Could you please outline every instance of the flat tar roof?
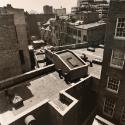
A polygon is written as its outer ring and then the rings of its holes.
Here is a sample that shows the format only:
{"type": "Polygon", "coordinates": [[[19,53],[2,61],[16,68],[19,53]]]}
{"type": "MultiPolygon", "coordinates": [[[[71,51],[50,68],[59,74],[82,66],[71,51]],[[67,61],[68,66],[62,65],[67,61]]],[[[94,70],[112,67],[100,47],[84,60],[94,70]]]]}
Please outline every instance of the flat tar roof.
{"type": "MultiPolygon", "coordinates": [[[[80,57],[82,54],[82,53],[86,54],[86,55],[88,58],[88,60],[92,60],[96,58],[103,58],[103,53],[104,49],[102,48],[97,48],[96,47],[95,52],[91,52],[86,49],[88,48],[83,48],[85,49],[81,49],[71,50],[74,52],[80,57]]],[[[89,65],[88,70],[89,74],[90,74],[95,77],[99,79],[100,79],[101,74],[102,66],[97,64],[93,64],[93,67],[90,67],[89,65]]]]}
{"type": "Polygon", "coordinates": [[[3,92],[1,93],[0,94],[0,117],[2,117],[2,119],[12,119],[17,115],[23,112],[27,109],[37,104],[46,99],[52,100],[59,97],[58,96],[60,91],[65,89],[72,85],[66,84],[66,82],[62,79],[60,79],[57,72],[53,72],[36,78],[35,78],[29,81],[27,81],[19,85],[14,88],[11,88],[14,92],[23,98],[24,102],[24,106],[16,110],[11,108],[13,107],[11,105],[9,102],[9,101],[3,92]]]}

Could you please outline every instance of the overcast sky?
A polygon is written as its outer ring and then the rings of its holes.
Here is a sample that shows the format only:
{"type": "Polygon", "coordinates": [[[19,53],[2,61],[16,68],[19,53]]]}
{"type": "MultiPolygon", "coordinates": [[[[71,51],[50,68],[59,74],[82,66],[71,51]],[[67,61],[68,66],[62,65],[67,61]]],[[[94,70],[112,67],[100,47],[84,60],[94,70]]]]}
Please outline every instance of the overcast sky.
{"type": "Polygon", "coordinates": [[[45,5],[51,5],[55,8],[60,8],[61,6],[67,9],[67,12],[70,12],[71,8],[72,7],[77,5],[77,0],[0,0],[0,7],[4,6],[9,3],[10,5],[11,3],[13,7],[18,8],[22,8],[26,10],[27,11],[34,10],[40,13],[43,12],[43,8],[41,8],[45,5]]]}

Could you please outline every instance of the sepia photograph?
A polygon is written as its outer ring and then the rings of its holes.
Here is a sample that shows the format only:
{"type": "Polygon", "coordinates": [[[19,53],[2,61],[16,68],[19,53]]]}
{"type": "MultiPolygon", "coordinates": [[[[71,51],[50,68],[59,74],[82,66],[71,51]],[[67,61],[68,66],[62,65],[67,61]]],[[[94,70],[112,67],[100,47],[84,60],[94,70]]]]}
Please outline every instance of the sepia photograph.
{"type": "Polygon", "coordinates": [[[125,125],[125,0],[0,0],[0,125],[125,125]]]}

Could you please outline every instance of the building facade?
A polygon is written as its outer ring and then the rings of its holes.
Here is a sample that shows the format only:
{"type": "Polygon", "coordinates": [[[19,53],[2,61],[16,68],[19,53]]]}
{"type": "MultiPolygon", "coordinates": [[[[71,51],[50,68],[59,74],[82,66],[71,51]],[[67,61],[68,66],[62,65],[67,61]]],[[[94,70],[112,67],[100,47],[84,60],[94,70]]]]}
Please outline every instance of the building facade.
{"type": "Polygon", "coordinates": [[[106,21],[107,19],[108,14],[109,4],[106,0],[78,0],[78,2],[76,3],[78,3],[77,7],[72,7],[71,10],[72,15],[73,14],[77,14],[83,11],[87,11],[98,12],[99,14],[99,19],[102,20],[106,21]]]}
{"type": "Polygon", "coordinates": [[[2,80],[12,76],[21,74],[22,73],[21,68],[21,64],[19,63],[21,63],[19,59],[20,58],[19,55],[19,49],[18,42],[16,34],[16,29],[14,24],[13,15],[0,15],[0,21],[1,19],[0,24],[0,80],[2,80]]]}
{"type": "Polygon", "coordinates": [[[95,23],[84,24],[83,21],[77,21],[74,23],[72,23],[68,21],[59,19],[59,20],[52,21],[54,22],[51,24],[52,28],[52,45],[56,45],[58,46],[74,44],[86,43],[86,41],[89,45],[96,46],[100,44],[100,43],[104,43],[104,41],[106,25],[105,23],[93,22],[95,23]]]}
{"type": "Polygon", "coordinates": [[[54,13],[58,16],[62,16],[66,15],[66,8],[61,8],[59,9],[54,9],[54,13]]]}
{"type": "Polygon", "coordinates": [[[104,59],[103,62],[102,71],[100,85],[101,89],[100,89],[99,108],[99,112],[102,116],[118,125],[119,124],[124,125],[125,123],[125,83],[124,85],[125,79],[125,67],[124,63],[125,59],[125,16],[125,0],[111,0],[110,3],[110,8],[108,17],[109,17],[107,24],[106,36],[105,41],[104,59]]]}
{"type": "Polygon", "coordinates": [[[77,0],[77,5],[78,7],[83,6],[89,3],[93,3],[95,1],[93,0],[77,0]]]}
{"type": "Polygon", "coordinates": [[[11,7],[11,5],[6,5],[8,6],[3,8],[3,9],[5,13],[2,13],[1,16],[5,22],[5,25],[3,21],[2,27],[6,26],[6,22],[10,25],[14,26],[12,27],[12,31],[11,33],[11,28],[6,28],[6,32],[5,33],[3,29],[1,29],[1,44],[5,44],[5,46],[8,46],[8,49],[5,48],[1,49],[1,53],[5,52],[4,51],[7,53],[6,49],[11,51],[11,45],[12,46],[13,46],[12,48],[16,50],[14,54],[14,50],[12,55],[7,57],[7,56],[3,54],[2,57],[4,57],[3,61],[2,61],[5,66],[2,65],[1,68],[1,73],[5,71],[3,68],[4,67],[6,67],[7,60],[14,62],[15,67],[9,64],[8,65],[7,72],[12,72],[10,73],[5,73],[10,75],[8,75],[2,76],[1,74],[1,79],[7,78],[18,74],[26,72],[31,70],[31,65],[29,53],[28,46],[28,41],[27,28],[25,20],[24,10],[22,9],[16,9],[11,7]],[[12,19],[11,17],[11,23],[10,21],[8,22],[6,21],[5,20],[3,16],[6,15],[8,19],[10,15],[13,15],[13,20],[12,19]],[[18,58],[19,61],[13,61],[11,60],[15,58],[16,59],[18,58]],[[17,45],[16,46],[11,43],[14,42],[16,42],[17,45]],[[17,57],[14,57],[14,55],[18,56],[17,57]],[[12,21],[13,21],[13,25],[12,25],[12,21]],[[20,65],[20,69],[19,67],[19,63],[20,65]],[[15,29],[13,29],[14,28],[15,26],[15,29]],[[16,62],[17,64],[15,64],[16,62]],[[12,38],[12,41],[11,40],[12,38]]]}
{"type": "Polygon", "coordinates": [[[45,5],[43,8],[44,14],[53,14],[53,7],[48,5],[45,5]]]}
{"type": "Polygon", "coordinates": [[[32,36],[36,36],[38,40],[39,39],[41,38],[41,34],[39,28],[38,24],[37,26],[38,21],[41,25],[47,22],[50,18],[54,18],[55,16],[55,14],[26,14],[27,23],[30,36],[31,37],[32,36]]]}
{"type": "Polygon", "coordinates": [[[95,11],[96,12],[92,11],[81,11],[83,12],[78,12],[75,14],[71,14],[71,18],[75,20],[82,20],[84,24],[92,23],[95,22],[99,21],[99,13],[95,11]]]}

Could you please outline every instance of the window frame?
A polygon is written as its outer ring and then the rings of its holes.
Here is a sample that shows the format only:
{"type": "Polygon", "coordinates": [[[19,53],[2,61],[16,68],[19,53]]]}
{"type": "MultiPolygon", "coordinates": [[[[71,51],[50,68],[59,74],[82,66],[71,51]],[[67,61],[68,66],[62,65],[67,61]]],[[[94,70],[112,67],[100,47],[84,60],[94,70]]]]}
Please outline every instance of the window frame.
{"type": "Polygon", "coordinates": [[[113,79],[112,77],[108,76],[106,89],[109,91],[113,92],[114,93],[118,93],[120,84],[120,80],[118,80],[118,86],[117,91],[108,87],[109,82],[110,78],[113,79]]]}
{"type": "Polygon", "coordinates": [[[112,51],[112,52],[110,60],[110,67],[112,67],[117,68],[122,70],[124,68],[125,60],[125,52],[124,55],[124,59],[122,59],[123,61],[123,65],[121,66],[117,66],[119,65],[112,64],[113,56],[115,50],[119,50],[117,49],[113,50],[112,51]]]}
{"type": "MultiPolygon", "coordinates": [[[[123,19],[124,18],[125,20],[125,17],[121,17],[117,17],[116,25],[115,30],[115,38],[125,38],[125,36],[118,36],[117,34],[118,30],[116,30],[120,27],[118,27],[119,21],[120,18],[123,19]]],[[[122,28],[122,27],[121,26],[121,28],[122,28]]]]}
{"type": "Polygon", "coordinates": [[[78,37],[81,38],[82,34],[81,30],[78,30],[78,37]]]}
{"type": "Polygon", "coordinates": [[[114,104],[113,111],[112,115],[111,115],[104,111],[106,102],[106,99],[111,99],[109,97],[105,97],[104,101],[103,110],[103,114],[111,118],[113,117],[116,104],[116,101],[114,104]]]}

